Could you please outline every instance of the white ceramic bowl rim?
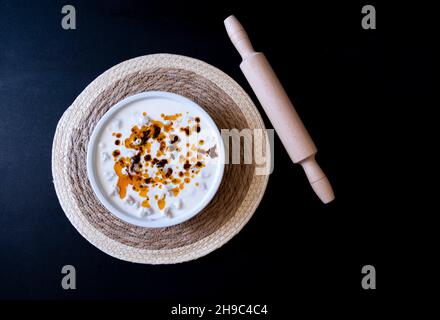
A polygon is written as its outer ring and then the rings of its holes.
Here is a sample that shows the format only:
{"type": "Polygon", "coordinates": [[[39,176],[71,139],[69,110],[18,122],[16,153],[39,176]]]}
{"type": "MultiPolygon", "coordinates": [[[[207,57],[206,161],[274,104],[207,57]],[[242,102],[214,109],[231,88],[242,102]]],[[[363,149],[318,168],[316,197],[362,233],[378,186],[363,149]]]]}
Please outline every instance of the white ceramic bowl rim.
{"type": "Polygon", "coordinates": [[[196,103],[189,99],[180,95],[163,91],[147,91],[130,96],[120,101],[109,109],[97,123],[90,138],[87,151],[87,174],[93,190],[98,199],[110,213],[124,221],[131,224],[143,227],[149,227],[153,228],[166,227],[179,224],[190,219],[203,210],[210,202],[216,193],[220,185],[224,171],[224,159],[225,153],[223,140],[217,126],[208,113],[196,103]],[[205,119],[215,131],[216,138],[218,142],[218,155],[220,160],[217,161],[218,168],[215,179],[201,202],[190,210],[182,212],[177,216],[169,219],[149,220],[128,215],[122,212],[109,201],[107,196],[103,192],[96,177],[95,152],[96,154],[97,139],[100,135],[104,125],[108,122],[115,113],[132,102],[148,98],[160,98],[171,99],[188,106],[198,113],[203,115],[205,119]]]}

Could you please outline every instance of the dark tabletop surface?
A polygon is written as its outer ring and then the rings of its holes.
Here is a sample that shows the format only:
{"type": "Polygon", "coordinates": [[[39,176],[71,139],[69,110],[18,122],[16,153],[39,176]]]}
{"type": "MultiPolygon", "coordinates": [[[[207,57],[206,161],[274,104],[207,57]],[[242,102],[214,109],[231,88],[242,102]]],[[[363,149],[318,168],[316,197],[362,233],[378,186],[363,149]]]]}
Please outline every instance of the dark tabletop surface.
{"type": "MultiPolygon", "coordinates": [[[[341,301],[355,297],[370,298],[401,289],[405,267],[429,265],[425,253],[434,235],[428,231],[430,215],[427,203],[420,199],[433,195],[422,181],[429,172],[429,152],[436,146],[423,137],[433,137],[436,130],[430,114],[434,106],[433,42],[438,40],[433,29],[432,10],[423,6],[377,6],[377,30],[362,30],[362,2],[291,5],[269,3],[249,9],[244,3],[228,2],[208,3],[148,1],[72,1],[77,13],[77,29],[65,31],[61,27],[63,1],[0,1],[0,299],[40,298],[59,299],[126,298],[222,301],[232,299],[269,303],[284,297],[280,286],[305,298],[334,298],[341,301]],[[200,59],[219,68],[236,80],[257,102],[239,68],[240,58],[225,33],[222,19],[234,13],[246,27],[256,48],[267,55],[319,148],[318,158],[334,187],[337,199],[329,205],[322,205],[312,192],[300,167],[292,165],[277,137],[275,143],[275,167],[265,195],[254,216],[241,232],[223,247],[198,260],[176,265],[154,266],[129,263],[110,257],[87,242],[74,228],[63,213],[54,190],[51,173],[51,145],[57,122],[65,110],[89,83],[113,65],[137,56],[154,53],[175,53],[200,59]],[[367,292],[361,289],[361,267],[367,264],[376,266],[379,290],[367,292]],[[77,290],[61,289],[61,267],[67,264],[75,265],[77,272],[77,290]]],[[[263,114],[267,127],[271,126],[263,114]]]]}

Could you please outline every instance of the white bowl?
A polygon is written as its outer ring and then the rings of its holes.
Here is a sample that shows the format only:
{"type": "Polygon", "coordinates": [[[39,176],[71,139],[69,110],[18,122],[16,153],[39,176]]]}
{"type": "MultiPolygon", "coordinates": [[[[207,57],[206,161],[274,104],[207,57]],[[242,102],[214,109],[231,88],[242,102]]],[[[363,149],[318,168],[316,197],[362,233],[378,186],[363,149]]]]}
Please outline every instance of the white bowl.
{"type": "MultiPolygon", "coordinates": [[[[107,210],[108,210],[115,216],[128,223],[139,226],[156,228],[161,227],[166,227],[178,224],[188,220],[193,217],[204,209],[216,194],[222,179],[224,170],[224,161],[225,153],[223,141],[217,126],[207,112],[194,102],[182,96],[168,92],[156,91],[150,91],[133,95],[119,102],[110,108],[99,121],[94,129],[89,141],[87,153],[87,169],[88,177],[94,192],[97,197],[107,210]],[[98,176],[97,168],[98,164],[99,141],[104,130],[117,116],[122,110],[139,102],[144,103],[155,101],[156,103],[161,100],[165,103],[178,103],[184,110],[201,117],[206,124],[212,129],[210,131],[215,137],[217,144],[218,161],[214,162],[214,173],[210,184],[204,192],[205,195],[193,207],[179,210],[179,214],[173,217],[169,217],[165,215],[161,218],[153,220],[143,217],[139,217],[119,206],[115,200],[105,192],[105,188],[109,185],[104,186],[101,180],[98,176]],[[145,101],[149,99],[154,99],[156,100],[145,101]]],[[[184,203],[186,199],[182,199],[184,203]]]]}

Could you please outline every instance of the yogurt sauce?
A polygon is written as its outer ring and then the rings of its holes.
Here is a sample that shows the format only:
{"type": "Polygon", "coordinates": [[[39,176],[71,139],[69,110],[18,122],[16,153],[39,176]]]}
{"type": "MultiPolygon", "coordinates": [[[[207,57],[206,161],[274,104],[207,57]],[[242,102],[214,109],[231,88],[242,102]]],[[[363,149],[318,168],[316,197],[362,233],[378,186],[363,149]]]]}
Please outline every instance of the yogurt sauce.
{"type": "Polygon", "coordinates": [[[172,225],[183,221],[197,213],[210,201],[219,185],[223,171],[223,160],[224,154],[223,145],[217,128],[211,118],[199,107],[183,97],[171,95],[180,99],[173,99],[154,96],[143,99],[135,99],[121,107],[103,122],[97,133],[93,134],[95,141],[93,153],[93,174],[98,190],[106,199],[103,205],[110,203],[110,211],[116,210],[128,217],[128,221],[145,226],[151,221],[153,226],[163,226],[172,225]]]}

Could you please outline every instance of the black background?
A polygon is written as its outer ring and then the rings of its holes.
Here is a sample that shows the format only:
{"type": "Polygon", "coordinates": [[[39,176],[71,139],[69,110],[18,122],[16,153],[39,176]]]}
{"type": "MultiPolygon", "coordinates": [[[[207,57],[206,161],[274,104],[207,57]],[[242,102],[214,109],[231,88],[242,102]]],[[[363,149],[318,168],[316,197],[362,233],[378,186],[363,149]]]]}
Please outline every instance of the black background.
{"type": "Polygon", "coordinates": [[[0,1],[0,298],[6,299],[130,299],[187,301],[271,303],[277,309],[289,307],[280,303],[298,295],[302,301],[335,301],[337,307],[349,301],[369,305],[380,298],[421,292],[422,285],[428,285],[429,271],[435,266],[428,261],[435,236],[429,229],[434,212],[425,199],[435,199],[435,189],[429,189],[424,181],[433,179],[430,158],[437,144],[428,140],[437,132],[432,111],[439,106],[434,98],[433,43],[438,42],[432,8],[423,4],[382,4],[363,1],[312,3],[255,2],[127,1],[0,1]],[[275,168],[260,206],[247,226],[225,246],[201,259],[177,265],[153,266],[128,263],[106,255],[84,240],[66,218],[57,200],[51,177],[51,145],[57,122],[65,110],[88,84],[111,66],[133,57],[154,53],[174,53],[198,58],[219,68],[231,76],[256,100],[239,68],[240,58],[225,33],[222,20],[234,13],[246,27],[256,49],[266,53],[319,148],[318,158],[334,187],[337,199],[329,205],[322,205],[312,192],[300,167],[293,165],[277,138],[275,148],[275,168]],[[361,267],[367,264],[375,265],[377,272],[377,291],[366,291],[361,288],[361,267]],[[77,290],[64,291],[60,286],[62,265],[73,264],[77,270],[77,290]],[[62,30],[61,25],[61,7],[66,4],[75,5],[77,17],[77,30],[62,30]],[[364,4],[374,4],[377,11],[377,30],[363,30],[361,9],[364,4]]]}

